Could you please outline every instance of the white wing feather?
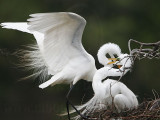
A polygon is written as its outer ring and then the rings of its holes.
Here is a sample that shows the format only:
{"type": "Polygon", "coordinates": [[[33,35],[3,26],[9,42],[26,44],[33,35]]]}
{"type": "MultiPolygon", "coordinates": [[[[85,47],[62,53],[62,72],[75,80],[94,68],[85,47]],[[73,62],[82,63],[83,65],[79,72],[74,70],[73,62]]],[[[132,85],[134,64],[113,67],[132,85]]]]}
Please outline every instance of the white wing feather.
{"type": "Polygon", "coordinates": [[[33,34],[36,39],[38,44],[39,44],[40,47],[42,43],[41,42],[44,38],[44,34],[40,33],[36,31],[32,32],[28,29],[29,25],[28,26],[27,22],[14,22],[16,23],[8,22],[4,22],[6,23],[1,23],[2,28],[11,29],[17,30],[28,33],[33,34]]]}
{"type": "MultiPolygon", "coordinates": [[[[83,47],[81,42],[83,31],[85,27],[86,23],[85,19],[78,15],[74,13],[64,12],[61,12],[57,13],[44,13],[32,14],[30,19],[28,19],[28,23],[2,23],[3,28],[14,29],[33,34],[36,39],[38,45],[38,49],[40,49],[41,57],[38,59],[43,59],[44,63],[42,66],[42,68],[44,64],[48,69],[48,73],[52,75],[56,75],[49,80],[41,85],[39,87],[44,88],[52,84],[52,85],[60,83],[65,81],[66,82],[71,83],[72,81],[74,85],[78,80],[83,79],[90,81],[91,81],[96,70],[94,58],[89,54],[86,51],[83,47]]],[[[32,60],[35,65],[40,64],[37,62],[36,64],[37,58],[38,57],[34,58],[34,52],[31,51],[29,55],[32,57],[32,60]]]]}
{"type": "Polygon", "coordinates": [[[13,23],[7,22],[5,23],[1,23],[2,28],[13,29],[18,30],[24,32],[31,33],[27,28],[29,27],[27,23],[25,22],[19,22],[13,23]]]}
{"type": "Polygon", "coordinates": [[[55,74],[60,71],[68,64],[70,60],[74,59],[74,57],[81,56],[88,58],[88,54],[87,53],[84,49],[81,43],[82,34],[85,26],[86,22],[83,18],[73,13],[67,13],[61,12],[63,13],[47,13],[43,14],[43,13],[29,15],[34,18],[32,18],[28,19],[29,23],[29,27],[28,29],[33,32],[36,31],[44,34],[44,38],[42,46],[40,48],[41,50],[47,65],[48,65],[49,69],[52,74],[55,74]]]}

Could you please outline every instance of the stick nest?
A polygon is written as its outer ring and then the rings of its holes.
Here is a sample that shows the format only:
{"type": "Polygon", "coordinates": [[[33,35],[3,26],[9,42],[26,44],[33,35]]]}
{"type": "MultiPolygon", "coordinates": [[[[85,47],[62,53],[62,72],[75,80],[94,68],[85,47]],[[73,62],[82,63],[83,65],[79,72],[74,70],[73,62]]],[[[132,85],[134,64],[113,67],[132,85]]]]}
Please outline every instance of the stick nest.
{"type": "Polygon", "coordinates": [[[112,111],[114,110],[108,110],[96,112],[89,117],[88,120],[156,120],[160,119],[160,99],[155,99],[157,100],[144,100],[137,108],[130,110],[126,110],[120,113],[116,113],[112,111]]]}

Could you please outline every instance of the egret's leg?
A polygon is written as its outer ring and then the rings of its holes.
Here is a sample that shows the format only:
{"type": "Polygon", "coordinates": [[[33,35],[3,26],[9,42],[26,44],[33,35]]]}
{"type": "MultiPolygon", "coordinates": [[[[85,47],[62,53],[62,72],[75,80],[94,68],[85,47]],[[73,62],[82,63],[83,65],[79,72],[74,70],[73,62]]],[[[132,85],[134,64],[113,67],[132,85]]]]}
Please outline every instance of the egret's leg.
{"type": "Polygon", "coordinates": [[[78,114],[84,119],[87,119],[87,117],[81,114],[71,102],[70,103],[69,96],[71,92],[74,87],[74,85],[72,83],[69,91],[66,96],[66,104],[68,116],[68,120],[70,120],[69,106],[69,104],[73,107],[78,114]]]}
{"type": "Polygon", "coordinates": [[[73,82],[70,83],[70,89],[73,85],[73,82]]]}
{"type": "Polygon", "coordinates": [[[70,120],[69,108],[69,104],[67,100],[66,102],[66,105],[68,117],[68,120],[70,120]]]}

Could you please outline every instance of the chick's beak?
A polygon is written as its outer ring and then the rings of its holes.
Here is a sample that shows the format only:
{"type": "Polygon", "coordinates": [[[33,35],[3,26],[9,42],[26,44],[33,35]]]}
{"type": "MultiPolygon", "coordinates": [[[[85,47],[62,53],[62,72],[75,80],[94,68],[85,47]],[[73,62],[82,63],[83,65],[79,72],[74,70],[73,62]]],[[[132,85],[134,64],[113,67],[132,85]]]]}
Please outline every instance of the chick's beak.
{"type": "Polygon", "coordinates": [[[115,62],[120,60],[117,58],[110,58],[108,59],[112,61],[108,63],[108,65],[111,64],[115,63],[115,62]]]}
{"type": "Polygon", "coordinates": [[[120,69],[122,66],[123,65],[118,65],[116,66],[120,69]]]}

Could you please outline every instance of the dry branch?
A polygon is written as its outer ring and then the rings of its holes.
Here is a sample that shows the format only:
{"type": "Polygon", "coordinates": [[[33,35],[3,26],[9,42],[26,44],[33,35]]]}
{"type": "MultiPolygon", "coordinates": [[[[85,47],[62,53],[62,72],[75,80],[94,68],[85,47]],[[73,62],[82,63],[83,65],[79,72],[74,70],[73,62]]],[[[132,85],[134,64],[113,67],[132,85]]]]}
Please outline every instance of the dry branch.
{"type": "Polygon", "coordinates": [[[153,43],[145,43],[141,42],[131,39],[130,39],[128,43],[128,46],[130,54],[134,59],[135,60],[137,58],[140,60],[144,58],[152,59],[155,58],[160,59],[160,41],[153,43]],[[140,46],[139,48],[131,49],[131,42],[133,42],[140,46]]]}

